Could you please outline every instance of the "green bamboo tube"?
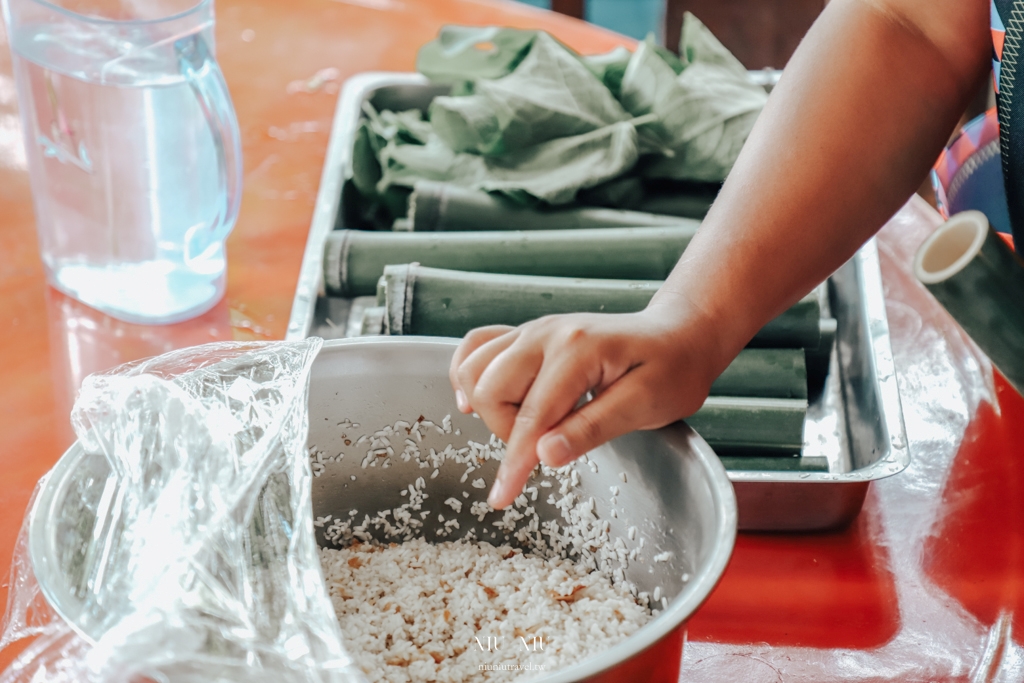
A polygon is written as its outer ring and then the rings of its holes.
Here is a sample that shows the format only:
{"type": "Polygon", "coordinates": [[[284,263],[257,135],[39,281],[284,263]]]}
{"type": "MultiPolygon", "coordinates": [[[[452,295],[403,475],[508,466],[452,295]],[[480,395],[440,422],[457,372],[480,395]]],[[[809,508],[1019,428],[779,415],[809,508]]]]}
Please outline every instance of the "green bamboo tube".
{"type": "Polygon", "coordinates": [[[765,348],[817,348],[821,341],[821,310],[817,294],[813,291],[792,306],[784,313],[768,322],[757,334],[751,342],[749,346],[765,348]]]}
{"type": "Polygon", "coordinates": [[[328,236],[324,252],[324,279],[327,295],[353,297],[373,294],[386,265],[417,262],[426,267],[493,273],[638,280],[665,280],[696,232],[694,228],[682,226],[663,228],[618,228],[540,231],[506,231],[402,233],[344,230],[334,231],[328,236]]]}
{"type": "Polygon", "coordinates": [[[803,441],[803,425],[808,405],[806,400],[770,398],[722,397],[708,397],[701,409],[685,420],[714,449],[723,453],[760,451],[797,453],[801,452],[803,441]]]}
{"type": "Polygon", "coordinates": [[[1024,393],[1024,264],[990,226],[983,213],[976,211],[967,211],[955,215],[937,229],[920,247],[915,257],[913,266],[916,277],[924,284],[1018,391],[1024,393]]]}
{"type": "Polygon", "coordinates": [[[360,336],[363,330],[365,313],[367,308],[378,306],[375,296],[353,297],[349,302],[349,309],[345,324],[344,337],[360,336]]]}
{"type": "Polygon", "coordinates": [[[366,308],[363,312],[362,323],[359,332],[359,336],[372,336],[384,334],[386,310],[383,306],[372,306],[366,308]]]}
{"type": "Polygon", "coordinates": [[[603,280],[465,272],[421,267],[417,263],[385,267],[387,326],[388,334],[405,334],[458,337],[477,327],[493,324],[518,325],[549,314],[573,312],[633,312],[642,310],[662,283],[655,281],[603,280]]]}
{"type": "Polygon", "coordinates": [[[822,318],[820,322],[821,338],[819,345],[815,348],[806,348],[806,363],[809,391],[814,392],[819,391],[823,388],[828,375],[831,358],[838,330],[837,320],[833,318],[822,318]]]}
{"type": "Polygon", "coordinates": [[[711,396],[735,396],[806,399],[808,395],[807,370],[803,349],[744,349],[732,362],[713,384],[710,391],[711,396]]]}
{"type": "Polygon", "coordinates": [[[817,456],[736,456],[729,455],[718,457],[727,471],[788,472],[829,472],[828,458],[817,456]]]}
{"type": "MultiPolygon", "coordinates": [[[[576,312],[626,313],[643,310],[662,283],[653,281],[590,279],[463,272],[422,267],[416,264],[385,266],[384,277],[386,291],[384,299],[387,310],[386,328],[389,334],[412,334],[434,336],[462,337],[473,328],[494,324],[518,325],[545,315],[576,312]]],[[[804,348],[818,345],[820,338],[818,299],[812,293],[764,327],[754,339],[757,346],[775,348],[804,348]]]]}
{"type": "Polygon", "coordinates": [[[484,230],[541,230],[616,227],[659,227],[685,225],[695,230],[700,222],[692,219],[641,212],[599,208],[538,209],[517,204],[484,192],[433,181],[419,181],[409,201],[409,216],[412,230],[418,232],[484,230]]]}

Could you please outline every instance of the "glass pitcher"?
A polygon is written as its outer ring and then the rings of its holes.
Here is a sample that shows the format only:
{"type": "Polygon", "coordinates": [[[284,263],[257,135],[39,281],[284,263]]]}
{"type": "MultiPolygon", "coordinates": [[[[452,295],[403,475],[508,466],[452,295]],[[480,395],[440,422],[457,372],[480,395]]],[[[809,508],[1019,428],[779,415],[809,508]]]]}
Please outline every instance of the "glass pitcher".
{"type": "Polygon", "coordinates": [[[224,244],[238,213],[242,184],[240,136],[234,109],[222,74],[214,58],[213,0],[2,0],[14,65],[41,252],[49,282],[61,291],[116,318],[137,323],[172,323],[196,316],[211,308],[223,295],[226,262],[224,244]]]}

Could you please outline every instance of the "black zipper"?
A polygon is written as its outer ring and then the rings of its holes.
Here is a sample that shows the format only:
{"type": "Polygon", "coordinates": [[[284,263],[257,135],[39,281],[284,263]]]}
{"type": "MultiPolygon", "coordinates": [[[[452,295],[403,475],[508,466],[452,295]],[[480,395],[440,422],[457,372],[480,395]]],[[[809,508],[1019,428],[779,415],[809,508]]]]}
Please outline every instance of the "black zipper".
{"type": "Polygon", "coordinates": [[[1002,14],[1005,31],[1005,37],[1000,67],[999,88],[997,100],[1000,130],[1000,149],[1005,191],[1016,252],[1024,257],[1024,103],[1021,96],[1024,82],[1018,84],[1018,71],[1024,47],[1024,0],[1013,0],[1007,13],[1002,14]]]}

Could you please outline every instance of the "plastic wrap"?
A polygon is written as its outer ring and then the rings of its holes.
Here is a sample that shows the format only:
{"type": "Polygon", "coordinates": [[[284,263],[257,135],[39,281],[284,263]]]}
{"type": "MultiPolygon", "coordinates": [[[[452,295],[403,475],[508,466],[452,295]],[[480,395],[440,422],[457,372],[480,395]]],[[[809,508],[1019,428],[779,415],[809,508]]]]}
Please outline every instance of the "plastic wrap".
{"type": "Polygon", "coordinates": [[[940,216],[916,196],[879,233],[879,250],[894,357],[912,461],[903,473],[874,483],[858,520],[847,530],[826,536],[740,538],[723,582],[690,623],[681,680],[709,683],[755,682],[818,683],[833,681],[934,683],[940,681],[1004,682],[1024,680],[1024,644],[1007,615],[1023,615],[1024,595],[1019,592],[1021,569],[1021,493],[1024,489],[1018,440],[1021,403],[1002,379],[995,381],[989,361],[913,275],[910,266],[918,246],[941,222],[940,216]]]}
{"type": "Polygon", "coordinates": [[[177,351],[86,378],[71,416],[79,441],[61,463],[74,463],[66,504],[56,505],[46,488],[53,471],[40,483],[16,549],[2,647],[29,636],[38,636],[1,677],[0,681],[329,681],[341,683],[363,680],[342,646],[342,637],[322,578],[311,518],[309,465],[306,452],[308,378],[321,341],[314,339],[292,343],[218,343],[177,351]],[[54,593],[48,586],[68,584],[67,593],[54,593]]]}

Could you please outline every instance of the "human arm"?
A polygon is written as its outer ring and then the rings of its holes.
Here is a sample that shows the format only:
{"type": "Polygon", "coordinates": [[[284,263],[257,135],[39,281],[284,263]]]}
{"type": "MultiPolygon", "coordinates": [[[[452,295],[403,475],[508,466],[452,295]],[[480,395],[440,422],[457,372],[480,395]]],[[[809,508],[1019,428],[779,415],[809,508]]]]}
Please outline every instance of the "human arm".
{"type": "Polygon", "coordinates": [[[517,495],[539,459],[550,465],[561,465],[605,441],[635,429],[658,427],[694,413],[706,397],[711,383],[762,326],[827,277],[873,235],[919,185],[987,69],[989,57],[988,3],[983,0],[832,0],[803,41],[764,110],[711,211],[669,278],[642,313],[623,315],[575,315],[547,317],[516,328],[484,328],[468,334],[453,358],[451,378],[463,411],[475,410],[509,447],[489,502],[496,507],[505,507],[517,495]],[[575,410],[579,397],[594,389],[593,401],[575,410]]]}

